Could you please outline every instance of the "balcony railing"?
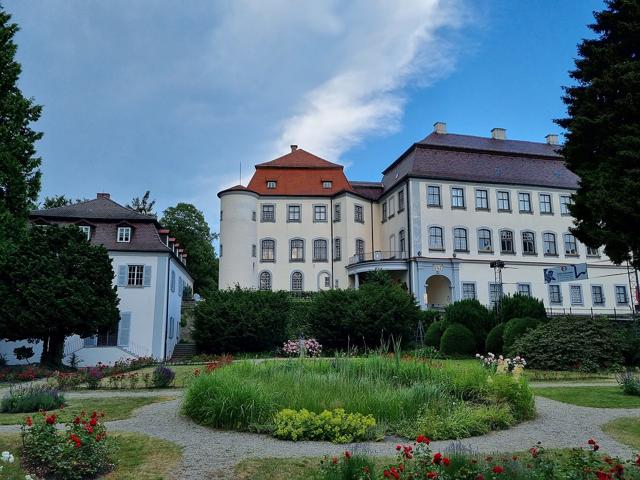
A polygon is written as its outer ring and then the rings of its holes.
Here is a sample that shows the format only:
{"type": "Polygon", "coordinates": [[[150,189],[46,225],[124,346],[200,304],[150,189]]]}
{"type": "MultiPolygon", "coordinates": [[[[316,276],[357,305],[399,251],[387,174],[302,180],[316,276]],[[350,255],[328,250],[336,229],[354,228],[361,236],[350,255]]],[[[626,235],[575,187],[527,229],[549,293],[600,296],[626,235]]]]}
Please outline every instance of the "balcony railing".
{"type": "Polygon", "coordinates": [[[407,252],[403,251],[374,251],[355,255],[349,258],[349,265],[364,262],[376,261],[395,260],[402,260],[408,258],[407,252]]]}

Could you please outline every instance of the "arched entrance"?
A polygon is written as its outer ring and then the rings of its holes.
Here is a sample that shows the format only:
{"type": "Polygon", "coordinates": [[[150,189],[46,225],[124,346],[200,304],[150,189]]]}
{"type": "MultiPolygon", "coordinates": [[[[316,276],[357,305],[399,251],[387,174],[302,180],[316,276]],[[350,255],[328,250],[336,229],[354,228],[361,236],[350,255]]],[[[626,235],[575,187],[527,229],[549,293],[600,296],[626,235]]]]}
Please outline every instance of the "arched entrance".
{"type": "Polygon", "coordinates": [[[425,287],[425,304],[430,307],[438,307],[445,306],[451,303],[451,298],[452,292],[450,280],[446,276],[440,275],[432,275],[426,280],[425,287]]]}

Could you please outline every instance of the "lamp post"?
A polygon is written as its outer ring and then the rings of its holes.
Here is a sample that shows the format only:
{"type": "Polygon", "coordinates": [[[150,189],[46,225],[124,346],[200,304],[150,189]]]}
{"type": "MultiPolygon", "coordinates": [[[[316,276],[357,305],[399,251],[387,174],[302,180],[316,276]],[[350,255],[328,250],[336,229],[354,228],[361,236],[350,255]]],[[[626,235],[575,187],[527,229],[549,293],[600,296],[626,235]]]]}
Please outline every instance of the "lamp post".
{"type": "Polygon", "coordinates": [[[499,318],[500,314],[503,291],[502,270],[505,266],[504,262],[500,260],[490,261],[490,266],[494,271],[494,282],[499,285],[499,290],[498,297],[495,303],[496,313],[496,317],[499,318]]]}

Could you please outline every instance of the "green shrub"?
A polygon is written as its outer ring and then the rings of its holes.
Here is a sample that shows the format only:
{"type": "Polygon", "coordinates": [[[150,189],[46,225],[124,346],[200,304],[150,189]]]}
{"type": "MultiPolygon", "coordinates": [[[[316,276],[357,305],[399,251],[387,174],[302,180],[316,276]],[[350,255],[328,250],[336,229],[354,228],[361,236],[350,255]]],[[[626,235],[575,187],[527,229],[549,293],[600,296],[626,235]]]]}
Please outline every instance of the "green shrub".
{"type": "Polygon", "coordinates": [[[513,318],[504,324],[503,339],[503,351],[509,351],[513,345],[514,342],[528,331],[534,328],[539,324],[539,320],[534,318],[513,318]]]}
{"type": "Polygon", "coordinates": [[[64,395],[59,392],[58,390],[47,385],[29,385],[31,386],[18,387],[13,389],[4,397],[0,403],[0,412],[7,413],[37,412],[41,410],[52,410],[57,409],[64,405],[65,401],[64,395]]]}
{"type": "Polygon", "coordinates": [[[602,319],[595,319],[575,317],[555,318],[551,321],[542,323],[516,340],[508,355],[519,355],[525,358],[530,368],[542,370],[577,370],[590,372],[617,367],[623,362],[616,336],[612,334],[612,327],[609,321],[602,319]]]}
{"type": "Polygon", "coordinates": [[[373,416],[356,413],[346,413],[344,409],[324,410],[319,414],[303,409],[298,411],[290,409],[283,409],[276,414],[274,421],[275,427],[272,435],[278,438],[290,440],[325,440],[337,443],[347,443],[371,438],[376,422],[373,416]]]}
{"type": "Polygon", "coordinates": [[[427,327],[438,321],[442,319],[442,312],[433,309],[421,310],[421,319],[425,327],[427,327]]]}
{"type": "Polygon", "coordinates": [[[165,388],[170,386],[173,382],[175,378],[175,372],[167,366],[163,365],[158,365],[153,371],[152,375],[151,380],[153,387],[158,388],[165,388]]]}
{"type": "Polygon", "coordinates": [[[500,374],[492,376],[489,384],[489,395],[493,397],[495,402],[509,405],[512,413],[516,420],[520,421],[535,418],[535,402],[533,392],[524,378],[516,379],[511,375],[500,374]]]}
{"type": "Polygon", "coordinates": [[[517,294],[503,296],[500,306],[500,317],[498,320],[505,323],[514,318],[527,318],[546,319],[546,310],[542,301],[536,298],[516,293],[517,294]]]}
{"type": "Polygon", "coordinates": [[[445,325],[444,321],[440,320],[435,322],[430,325],[425,334],[425,345],[430,346],[437,348],[440,348],[440,341],[445,329],[445,325]]]}
{"type": "Polygon", "coordinates": [[[357,290],[349,289],[342,290],[337,289],[319,292],[311,301],[308,308],[307,317],[313,336],[326,348],[330,349],[339,348],[345,348],[347,342],[352,343],[356,340],[353,335],[358,335],[353,328],[354,322],[361,313],[357,308],[359,294],[357,290]]]}
{"type": "Polygon", "coordinates": [[[259,352],[272,350],[280,346],[286,338],[285,330],[289,317],[291,306],[290,296],[285,292],[257,291],[237,288],[212,292],[206,300],[198,303],[194,312],[194,329],[192,335],[200,351],[207,353],[259,352]]]}
{"type": "Polygon", "coordinates": [[[309,324],[309,313],[312,303],[311,299],[303,298],[293,298],[290,303],[290,311],[285,333],[287,338],[299,338],[301,334],[306,337],[311,336],[311,328],[309,324]]]}
{"type": "Polygon", "coordinates": [[[503,334],[505,327],[505,323],[500,323],[491,329],[487,336],[485,344],[485,348],[486,352],[490,352],[498,355],[503,353],[503,334]]]}
{"type": "Polygon", "coordinates": [[[445,322],[447,327],[453,324],[460,324],[466,327],[473,333],[475,340],[475,348],[478,352],[483,349],[485,345],[486,334],[492,327],[493,320],[491,314],[488,309],[477,300],[473,299],[465,299],[453,303],[447,306],[445,312],[445,322]]]}
{"type": "Polygon", "coordinates": [[[440,343],[440,351],[447,355],[466,355],[474,353],[476,350],[476,342],[473,334],[468,328],[463,325],[458,323],[454,323],[447,327],[442,336],[440,343]]]}
{"type": "Polygon", "coordinates": [[[640,377],[636,376],[632,373],[628,371],[617,375],[616,378],[620,386],[625,394],[629,395],[640,396],[640,377]]]}
{"type": "Polygon", "coordinates": [[[620,347],[623,358],[624,365],[628,367],[640,366],[640,336],[637,336],[634,328],[623,327],[618,329],[617,336],[617,341],[620,347]]]}

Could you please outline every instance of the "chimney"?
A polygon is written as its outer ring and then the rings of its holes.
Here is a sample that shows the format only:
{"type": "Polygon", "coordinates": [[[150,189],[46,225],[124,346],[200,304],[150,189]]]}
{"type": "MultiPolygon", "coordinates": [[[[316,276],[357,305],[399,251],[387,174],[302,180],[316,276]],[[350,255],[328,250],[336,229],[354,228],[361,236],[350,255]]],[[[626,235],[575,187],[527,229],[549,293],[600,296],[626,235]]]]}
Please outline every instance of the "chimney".
{"type": "Polygon", "coordinates": [[[558,135],[556,134],[549,134],[545,136],[546,142],[547,144],[552,145],[557,145],[559,144],[558,139],[558,135]]]}
{"type": "Polygon", "coordinates": [[[491,131],[491,135],[493,139],[498,140],[506,140],[506,130],[502,128],[493,128],[491,131]]]}
{"type": "Polygon", "coordinates": [[[97,193],[96,199],[110,199],[110,194],[108,193],[97,193]]]}
{"type": "Polygon", "coordinates": [[[291,151],[292,153],[296,151],[298,149],[298,145],[293,144],[295,145],[290,145],[291,149],[291,151]]]}
{"type": "Polygon", "coordinates": [[[437,122],[435,123],[434,124],[434,133],[439,134],[446,134],[446,123],[444,122],[437,122]]]}

